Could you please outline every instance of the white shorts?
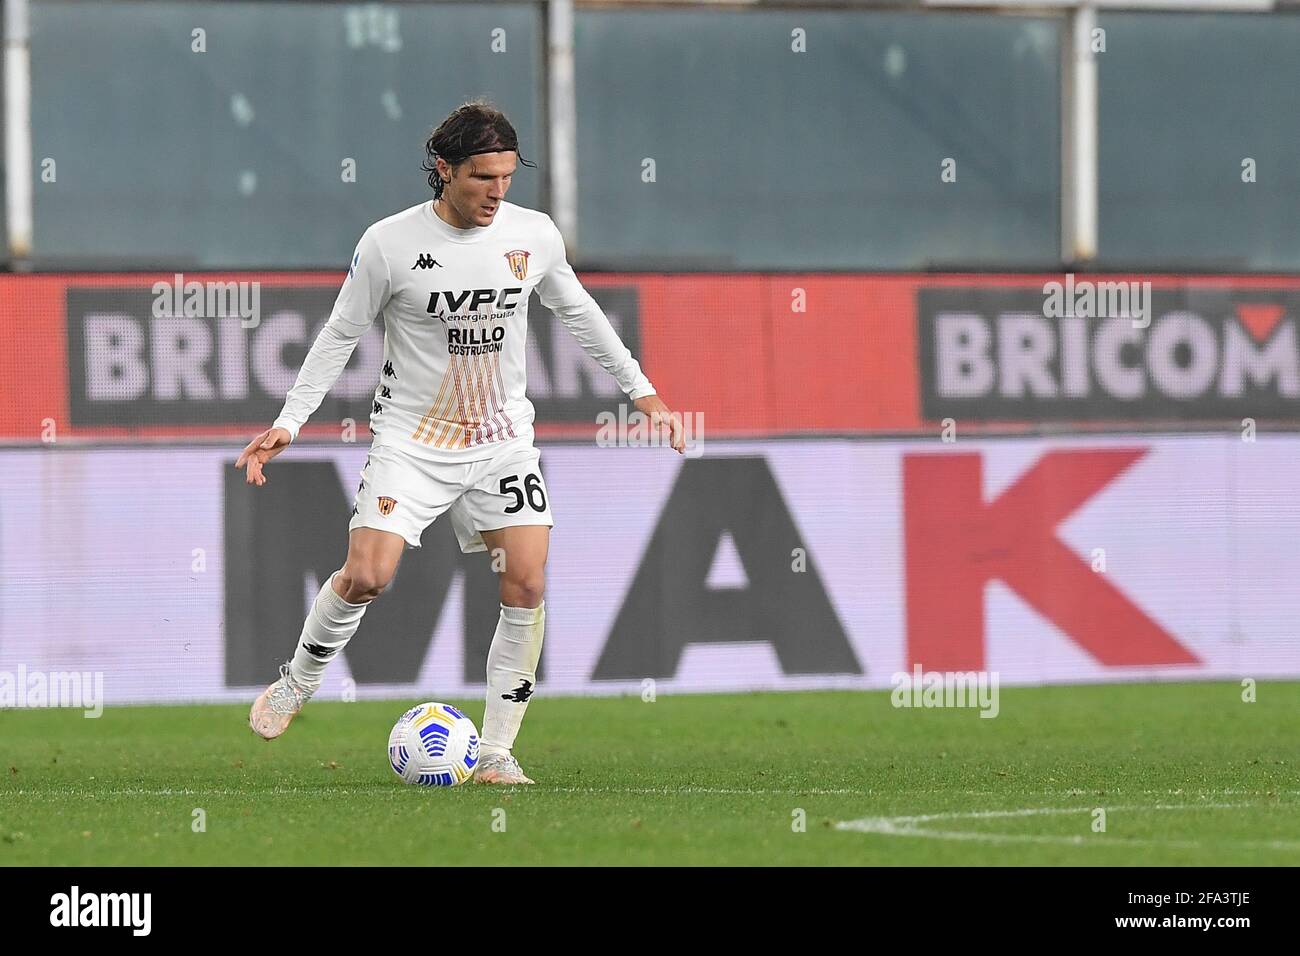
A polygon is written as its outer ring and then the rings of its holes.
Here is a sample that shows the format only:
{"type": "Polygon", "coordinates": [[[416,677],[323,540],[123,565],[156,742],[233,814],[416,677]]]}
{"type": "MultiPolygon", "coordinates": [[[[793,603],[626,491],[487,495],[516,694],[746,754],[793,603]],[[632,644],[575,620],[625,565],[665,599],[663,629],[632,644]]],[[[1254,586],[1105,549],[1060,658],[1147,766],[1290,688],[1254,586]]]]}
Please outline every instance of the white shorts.
{"type": "Polygon", "coordinates": [[[407,454],[391,446],[373,446],[363,468],[349,529],[364,527],[400,534],[411,547],[420,548],[422,532],[436,519],[448,510],[462,553],[488,550],[479,532],[523,525],[553,526],[548,493],[539,467],[540,453],[532,444],[524,444],[488,459],[462,463],[429,462],[407,454]]]}

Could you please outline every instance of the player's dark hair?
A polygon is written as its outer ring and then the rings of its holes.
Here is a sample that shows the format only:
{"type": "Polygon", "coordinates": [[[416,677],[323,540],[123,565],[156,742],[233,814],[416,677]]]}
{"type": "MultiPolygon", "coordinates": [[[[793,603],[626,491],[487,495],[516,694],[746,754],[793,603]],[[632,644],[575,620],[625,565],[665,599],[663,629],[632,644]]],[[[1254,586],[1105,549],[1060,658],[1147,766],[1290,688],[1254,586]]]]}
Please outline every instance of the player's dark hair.
{"type": "MultiPolygon", "coordinates": [[[[518,139],[515,129],[503,113],[485,100],[475,99],[462,105],[452,112],[432,133],[425,145],[426,157],[421,167],[428,172],[428,180],[436,199],[441,197],[445,184],[436,169],[436,159],[440,157],[454,168],[472,156],[480,153],[503,151],[515,151],[518,157],[518,139]]],[[[519,156],[520,165],[535,168],[536,164],[519,156]]]]}

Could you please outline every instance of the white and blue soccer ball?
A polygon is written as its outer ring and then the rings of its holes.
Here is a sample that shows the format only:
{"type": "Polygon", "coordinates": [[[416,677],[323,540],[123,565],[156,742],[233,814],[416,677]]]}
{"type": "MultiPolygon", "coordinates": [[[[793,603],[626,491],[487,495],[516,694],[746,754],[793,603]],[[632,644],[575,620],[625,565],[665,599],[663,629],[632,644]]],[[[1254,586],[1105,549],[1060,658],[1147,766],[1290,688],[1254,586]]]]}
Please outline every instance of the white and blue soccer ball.
{"type": "Polygon", "coordinates": [[[405,783],[424,786],[457,786],[471,777],[479,759],[479,733],[473,721],[453,706],[429,701],[412,708],[402,715],[391,731],[388,746],[390,766],[405,783]]]}

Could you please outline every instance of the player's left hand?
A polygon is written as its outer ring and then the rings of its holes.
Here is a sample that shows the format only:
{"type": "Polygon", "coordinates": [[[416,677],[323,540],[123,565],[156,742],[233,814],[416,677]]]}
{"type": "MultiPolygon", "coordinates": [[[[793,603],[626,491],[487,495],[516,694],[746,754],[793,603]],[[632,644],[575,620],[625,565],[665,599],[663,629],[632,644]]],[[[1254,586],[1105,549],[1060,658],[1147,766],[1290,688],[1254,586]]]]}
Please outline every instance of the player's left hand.
{"type": "Polygon", "coordinates": [[[235,463],[236,468],[246,468],[246,483],[261,486],[268,482],[262,470],[264,465],[288,447],[292,440],[292,436],[286,429],[271,427],[257,436],[245,447],[235,463]]]}
{"type": "Polygon", "coordinates": [[[657,435],[662,430],[667,434],[672,448],[680,454],[685,454],[685,440],[681,417],[678,413],[672,412],[658,395],[648,395],[634,401],[635,408],[648,417],[657,435]]]}

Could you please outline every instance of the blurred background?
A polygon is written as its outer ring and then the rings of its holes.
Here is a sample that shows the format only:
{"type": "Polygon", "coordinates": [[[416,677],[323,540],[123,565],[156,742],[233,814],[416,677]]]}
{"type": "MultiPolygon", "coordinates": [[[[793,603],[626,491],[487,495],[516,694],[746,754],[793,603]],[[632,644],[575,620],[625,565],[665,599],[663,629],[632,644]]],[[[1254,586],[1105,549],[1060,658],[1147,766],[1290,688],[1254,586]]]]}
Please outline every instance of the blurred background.
{"type": "MultiPolygon", "coordinates": [[[[530,311],[529,386],[555,516],[542,679],[548,693],[640,693],[648,679],[674,691],[886,686],[900,670],[997,670],[1005,683],[1300,676],[1296,479],[1300,474],[1300,8],[1269,2],[1032,3],[394,3],[5,0],[0,400],[0,671],[102,671],[108,703],[245,699],[290,652],[318,586],[340,564],[382,351],[382,316],[294,447],[271,465],[267,487],[251,490],[231,465],[245,442],[274,419],[368,224],[431,197],[420,165],[428,132],[464,100],[485,95],[508,114],[535,169],[519,168],[508,201],[549,212],[565,234],[571,261],[667,401],[702,422],[698,455],[682,460],[661,448],[597,447],[597,419],[623,397],[539,303],[530,311]],[[191,283],[242,290],[257,314],[219,315],[181,303],[191,283]]],[[[475,694],[496,619],[495,579],[484,556],[460,554],[444,521],[435,523],[374,607],[318,697],[475,694]]]]}

